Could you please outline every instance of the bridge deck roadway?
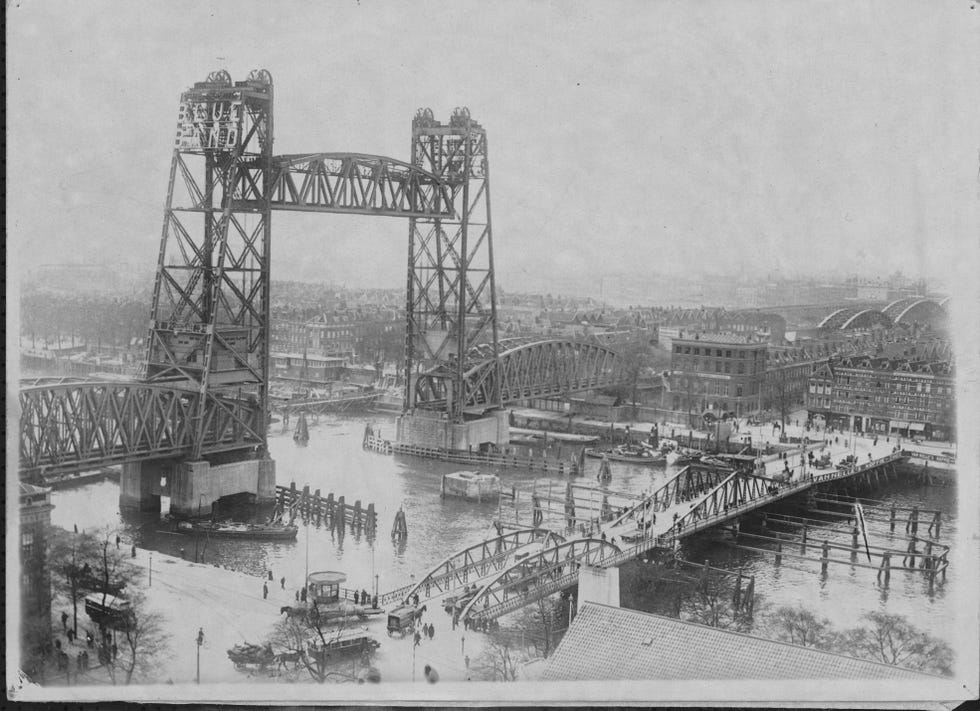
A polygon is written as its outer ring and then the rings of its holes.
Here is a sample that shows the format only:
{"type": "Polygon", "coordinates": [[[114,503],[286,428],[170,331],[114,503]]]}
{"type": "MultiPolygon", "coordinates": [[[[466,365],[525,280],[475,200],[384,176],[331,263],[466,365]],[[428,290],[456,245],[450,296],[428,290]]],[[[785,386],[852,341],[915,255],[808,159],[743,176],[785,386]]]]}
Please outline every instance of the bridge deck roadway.
{"type": "MultiPolygon", "coordinates": [[[[657,512],[656,522],[643,532],[631,521],[621,524],[613,522],[600,526],[600,536],[604,535],[621,548],[620,552],[605,555],[599,564],[603,567],[618,566],[654,548],[668,548],[680,539],[735,519],[750,512],[804,492],[819,484],[846,479],[905,458],[902,452],[890,453],[848,469],[809,470],[806,475],[781,484],[754,498],[743,500],[716,513],[693,519],[690,514],[708,501],[725,483],[710,489],[705,493],[689,498],[657,512]],[[674,521],[674,513],[681,520],[680,526],[674,521]]],[[[546,567],[530,576],[522,594],[472,611],[470,617],[492,619],[516,610],[541,598],[572,586],[578,582],[578,569],[556,576],[546,567]]]]}

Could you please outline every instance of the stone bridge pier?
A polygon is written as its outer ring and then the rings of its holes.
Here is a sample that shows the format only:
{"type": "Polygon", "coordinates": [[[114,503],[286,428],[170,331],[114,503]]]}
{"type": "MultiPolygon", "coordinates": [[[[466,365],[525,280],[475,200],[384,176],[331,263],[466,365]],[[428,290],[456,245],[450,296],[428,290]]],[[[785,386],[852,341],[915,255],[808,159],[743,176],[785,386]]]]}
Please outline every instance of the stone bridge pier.
{"type": "Polygon", "coordinates": [[[141,511],[160,511],[160,496],[170,496],[170,513],[185,516],[196,516],[199,511],[210,512],[212,504],[222,497],[243,493],[254,494],[257,503],[273,501],[275,497],[275,461],[268,458],[235,461],[217,464],[202,460],[194,461],[152,460],[124,465],[120,482],[120,508],[141,511]]]}

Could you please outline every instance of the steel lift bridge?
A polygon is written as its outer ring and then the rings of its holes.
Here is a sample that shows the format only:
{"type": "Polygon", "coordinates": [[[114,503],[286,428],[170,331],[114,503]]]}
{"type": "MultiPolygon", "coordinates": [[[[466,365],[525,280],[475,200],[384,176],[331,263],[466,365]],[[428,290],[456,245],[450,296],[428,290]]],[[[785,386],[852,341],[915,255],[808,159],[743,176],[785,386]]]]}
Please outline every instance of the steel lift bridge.
{"type": "MultiPolygon", "coordinates": [[[[273,78],[263,69],[236,83],[225,71],[216,71],[181,95],[151,309],[144,378],[137,382],[40,382],[20,391],[20,470],[28,478],[123,463],[122,502],[148,508],[166,492],[175,510],[192,511],[224,495],[244,491],[271,499],[276,475],[267,448],[270,363],[270,266],[273,211],[323,212],[407,218],[409,222],[406,302],[405,421],[437,419],[465,434],[467,421],[481,418],[499,423],[502,405],[530,396],[555,395],[614,384],[622,378],[615,353],[598,345],[571,341],[505,342],[498,341],[491,223],[487,133],[465,108],[456,108],[447,124],[436,120],[429,109],[419,110],[412,124],[411,161],[354,153],[274,154],[273,78]]],[[[419,427],[405,426],[405,437],[418,436],[419,427]]]]}

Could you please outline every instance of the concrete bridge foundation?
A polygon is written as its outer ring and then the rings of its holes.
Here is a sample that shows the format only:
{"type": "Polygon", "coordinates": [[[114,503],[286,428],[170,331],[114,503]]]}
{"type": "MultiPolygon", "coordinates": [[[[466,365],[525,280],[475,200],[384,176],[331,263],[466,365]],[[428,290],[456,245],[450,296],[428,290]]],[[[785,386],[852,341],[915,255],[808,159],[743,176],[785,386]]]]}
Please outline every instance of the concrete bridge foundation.
{"type": "Polygon", "coordinates": [[[461,423],[452,423],[440,413],[420,411],[404,414],[398,417],[396,439],[398,443],[424,447],[461,451],[480,451],[482,447],[489,445],[499,448],[507,446],[510,440],[510,431],[508,413],[504,410],[492,412],[482,417],[467,420],[461,423]]]}
{"type": "Polygon", "coordinates": [[[124,465],[120,483],[120,508],[141,511],[160,511],[160,496],[170,496],[170,513],[187,516],[197,516],[199,511],[203,513],[210,512],[212,504],[222,497],[240,493],[253,493],[258,503],[274,501],[275,495],[275,461],[267,458],[216,464],[203,460],[193,461],[148,461],[124,465]]]}
{"type": "Polygon", "coordinates": [[[166,484],[169,479],[175,463],[169,460],[157,460],[123,464],[120,480],[120,508],[124,510],[144,512],[160,512],[160,497],[167,493],[166,484]]]}

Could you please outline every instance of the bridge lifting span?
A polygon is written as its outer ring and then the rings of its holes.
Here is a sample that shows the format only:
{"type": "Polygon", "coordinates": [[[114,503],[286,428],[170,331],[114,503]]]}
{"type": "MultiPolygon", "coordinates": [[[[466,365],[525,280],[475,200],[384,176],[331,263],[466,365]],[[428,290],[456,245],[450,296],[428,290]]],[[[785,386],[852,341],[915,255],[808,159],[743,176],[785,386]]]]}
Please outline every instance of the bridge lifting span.
{"type": "Polygon", "coordinates": [[[235,450],[244,460],[268,458],[265,421],[269,416],[271,215],[273,211],[323,212],[409,218],[406,306],[405,411],[421,408],[446,413],[453,423],[523,397],[558,395],[617,383],[616,354],[593,344],[551,341],[502,347],[498,342],[490,203],[488,138],[485,129],[463,108],[456,108],[446,124],[435,119],[430,109],[419,109],[412,123],[411,162],[357,153],[274,154],[273,80],[266,70],[256,70],[237,83],[224,71],[214,72],[181,95],[152,299],[143,390],[130,383],[78,383],[44,390],[26,389],[21,395],[21,474],[32,477],[46,467],[61,469],[180,456],[195,462],[216,453],[235,450]],[[128,419],[110,424],[111,416],[128,419]]]}

